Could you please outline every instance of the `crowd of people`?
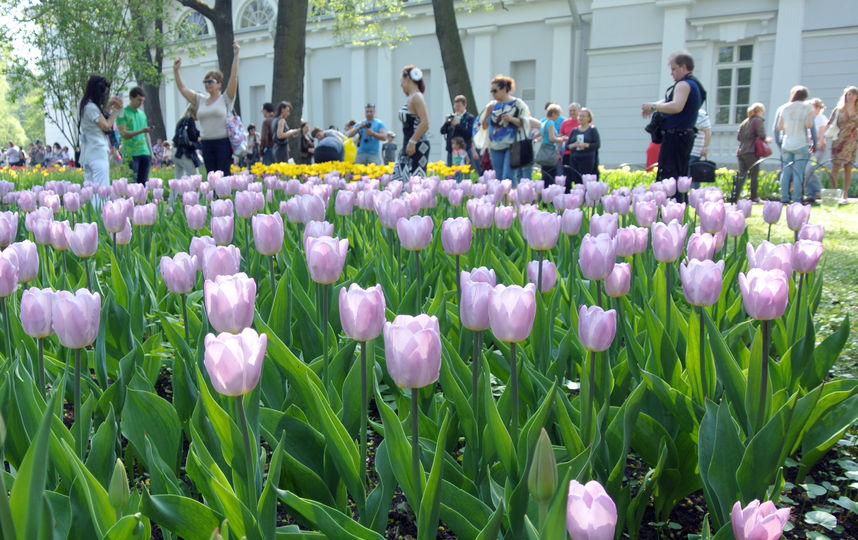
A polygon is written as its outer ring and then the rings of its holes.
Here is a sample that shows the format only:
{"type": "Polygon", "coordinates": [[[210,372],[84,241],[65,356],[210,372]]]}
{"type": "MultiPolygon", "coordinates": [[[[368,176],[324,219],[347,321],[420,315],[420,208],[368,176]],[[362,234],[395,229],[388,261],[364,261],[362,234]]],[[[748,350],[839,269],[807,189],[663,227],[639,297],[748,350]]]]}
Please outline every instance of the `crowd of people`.
{"type": "Polygon", "coordinates": [[[37,166],[44,167],[73,165],[72,157],[68,146],[61,146],[58,142],[52,145],[44,144],[37,139],[27,146],[26,150],[20,146],[16,145],[14,141],[8,141],[8,145],[1,158],[3,166],[12,167],[33,167],[37,166]]]}

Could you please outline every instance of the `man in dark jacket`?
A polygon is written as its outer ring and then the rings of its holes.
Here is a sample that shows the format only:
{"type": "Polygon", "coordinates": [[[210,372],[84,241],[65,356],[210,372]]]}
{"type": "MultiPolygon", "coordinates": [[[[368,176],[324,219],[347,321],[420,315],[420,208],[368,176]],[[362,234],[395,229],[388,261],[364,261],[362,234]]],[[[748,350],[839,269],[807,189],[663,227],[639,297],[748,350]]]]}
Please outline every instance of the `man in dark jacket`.
{"type": "MultiPolygon", "coordinates": [[[[459,95],[455,97],[453,102],[454,112],[447,116],[440,130],[441,134],[445,135],[447,156],[446,163],[449,167],[452,163],[452,148],[451,143],[454,137],[460,137],[465,141],[467,154],[472,157],[472,143],[474,116],[466,111],[467,101],[463,95],[459,95]]],[[[479,160],[471,159],[472,163],[479,160]]]]}

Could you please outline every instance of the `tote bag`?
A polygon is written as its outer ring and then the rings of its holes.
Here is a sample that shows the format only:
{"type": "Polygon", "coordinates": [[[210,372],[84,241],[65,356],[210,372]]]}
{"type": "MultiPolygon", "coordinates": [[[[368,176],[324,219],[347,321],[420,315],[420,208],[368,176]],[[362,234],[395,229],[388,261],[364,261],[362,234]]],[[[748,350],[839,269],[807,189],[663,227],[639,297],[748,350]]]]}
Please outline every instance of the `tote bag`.
{"type": "Polygon", "coordinates": [[[247,152],[247,137],[240,117],[236,115],[224,96],[224,102],[227,110],[226,119],[226,125],[227,133],[233,153],[238,156],[244,156],[247,152]]]}

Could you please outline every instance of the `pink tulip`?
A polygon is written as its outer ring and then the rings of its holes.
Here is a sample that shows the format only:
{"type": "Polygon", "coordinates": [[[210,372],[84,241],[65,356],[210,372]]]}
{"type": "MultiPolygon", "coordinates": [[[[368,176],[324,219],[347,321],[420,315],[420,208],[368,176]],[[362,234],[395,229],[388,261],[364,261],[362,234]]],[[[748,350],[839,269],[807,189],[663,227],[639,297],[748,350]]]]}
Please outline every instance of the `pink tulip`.
{"type": "Polygon", "coordinates": [[[742,212],[743,215],[747,220],[751,215],[753,204],[751,200],[747,199],[741,199],[736,202],[736,206],[738,210],[742,212]]]}
{"type": "Polygon", "coordinates": [[[749,316],[758,320],[770,320],[775,319],[783,315],[787,304],[789,287],[787,275],[780,269],[766,270],[759,268],[752,268],[746,273],[739,273],[738,279],[745,309],[749,316]]]}
{"type": "Polygon", "coordinates": [[[125,222],[128,215],[126,202],[122,198],[114,201],[106,201],[102,208],[102,216],[105,229],[110,233],[116,233],[120,231],[124,228],[125,222]]]}
{"type": "Polygon", "coordinates": [[[787,206],[786,211],[786,217],[788,228],[793,231],[799,231],[804,224],[808,222],[811,210],[811,205],[803,205],[800,203],[796,202],[787,206]]]}
{"type": "Polygon", "coordinates": [[[615,264],[611,274],[605,280],[605,288],[606,294],[610,297],[619,298],[629,293],[631,277],[629,263],[624,262],[615,264]]]}
{"type": "Polygon", "coordinates": [[[99,293],[93,293],[85,289],[79,289],[73,294],[68,291],[58,291],[55,295],[52,306],[52,322],[53,330],[62,346],[72,349],[82,349],[94,343],[98,333],[101,310],[101,299],[99,293]]]}
{"type": "Polygon", "coordinates": [[[130,219],[126,218],[125,227],[120,231],[114,234],[114,239],[117,245],[126,245],[130,243],[132,236],[132,227],[130,219]]]}
{"type": "Polygon", "coordinates": [[[76,256],[84,258],[90,257],[97,251],[98,243],[98,228],[96,223],[76,223],[73,229],[66,231],[67,239],[71,250],[76,256]]]}
{"type": "Polygon", "coordinates": [[[226,245],[232,242],[234,234],[234,218],[231,216],[225,216],[221,217],[213,217],[211,220],[211,228],[212,236],[216,244],[221,245],[226,245]]]}
{"type": "Polygon", "coordinates": [[[681,256],[688,228],[688,224],[680,226],[679,221],[671,221],[668,225],[661,222],[654,223],[651,228],[652,234],[652,246],[655,259],[661,262],[671,262],[676,260],[681,256]]]}
{"type": "Polygon", "coordinates": [[[259,334],[251,328],[246,328],[238,334],[224,332],[216,335],[209,333],[205,338],[205,348],[204,363],[213,387],[218,393],[228,396],[241,396],[252,391],[258,383],[262,369],[264,357],[267,346],[267,334],[259,334]]]}
{"type": "Polygon", "coordinates": [[[720,260],[716,263],[710,260],[703,260],[691,259],[687,264],[684,262],[680,263],[680,277],[685,298],[691,305],[698,306],[712,305],[717,303],[722,288],[723,280],[724,261],[720,260]]]}
{"type": "Polygon", "coordinates": [[[51,223],[51,244],[54,249],[58,251],[63,251],[69,249],[69,243],[67,238],[66,231],[70,230],[69,221],[55,221],[51,223]]]}
{"type": "Polygon", "coordinates": [[[133,206],[132,223],[136,226],[154,226],[157,216],[157,206],[153,203],[148,203],[148,204],[133,206]]]}
{"type": "Polygon", "coordinates": [[[763,206],[762,215],[764,221],[769,224],[774,224],[779,221],[783,206],[783,203],[776,201],[766,201],[763,206]]]}
{"type": "Polygon", "coordinates": [[[332,237],[334,233],[334,225],[326,221],[311,221],[306,223],[303,234],[303,243],[305,244],[308,238],[313,237],[329,236],[332,237]]]}
{"type": "Polygon", "coordinates": [[[439,378],[441,361],[441,343],[438,319],[434,316],[422,314],[415,317],[407,315],[399,315],[391,322],[384,323],[383,331],[387,369],[394,382],[401,388],[421,388],[434,383],[439,378]]]}
{"type": "Polygon", "coordinates": [[[500,230],[508,230],[511,226],[516,216],[515,208],[511,206],[502,205],[496,207],[494,211],[494,225],[500,230]]]}
{"type": "Polygon", "coordinates": [[[716,245],[716,238],[712,235],[708,233],[695,233],[690,236],[686,249],[687,258],[693,260],[711,260],[714,256],[716,245]]]}
{"type": "Polygon", "coordinates": [[[207,210],[205,206],[195,205],[190,206],[184,206],[185,214],[188,226],[191,230],[199,230],[205,227],[207,216],[207,210]]]}
{"type": "MultiPolygon", "coordinates": [[[[226,215],[224,208],[225,208],[225,203],[229,203],[228,209],[228,213],[232,214],[232,201],[228,199],[222,200],[212,201],[211,209],[213,216],[226,215]]],[[[194,191],[190,191],[182,193],[182,202],[183,206],[193,206],[198,205],[200,200],[199,193],[194,191]]]]}
{"type": "Polygon", "coordinates": [[[530,335],[535,318],[536,305],[535,292],[537,287],[530,283],[523,287],[516,285],[507,287],[503,285],[496,285],[489,298],[489,321],[492,332],[500,341],[509,342],[520,342],[526,339],[530,335]]]}
{"type": "Polygon", "coordinates": [[[658,209],[656,203],[653,201],[636,201],[633,206],[633,212],[638,225],[644,227],[650,227],[655,221],[658,209]]]}
{"type": "Polygon", "coordinates": [[[597,214],[593,214],[589,223],[589,233],[594,236],[604,233],[612,237],[615,237],[618,229],[618,214],[607,214],[601,215],[597,214]]]}
{"type": "Polygon", "coordinates": [[[523,224],[527,224],[523,228],[525,237],[532,250],[550,250],[556,245],[560,230],[561,217],[557,214],[550,212],[533,211],[524,217],[523,224]]]}
{"type": "Polygon", "coordinates": [[[52,231],[52,226],[53,220],[45,219],[35,219],[32,223],[32,228],[30,229],[33,234],[35,242],[40,245],[48,245],[51,243],[52,231]]]}
{"type": "MultiPolygon", "coordinates": [[[[799,232],[798,238],[801,240],[812,240],[822,242],[824,237],[824,227],[820,225],[805,223],[799,232]]],[[[1,222],[0,226],[2,226],[1,222]]]]}
{"type": "Polygon", "coordinates": [[[44,338],[49,336],[53,332],[52,321],[52,311],[55,294],[51,288],[40,289],[36,287],[32,287],[23,292],[21,300],[20,317],[20,321],[23,329],[26,334],[34,338],[44,338]]]}
{"type": "Polygon", "coordinates": [[[755,250],[749,242],[746,246],[746,250],[748,261],[748,269],[759,268],[764,270],[781,269],[788,277],[792,272],[792,260],[793,248],[791,244],[787,243],[776,245],[764,240],[755,250]]]}
{"type": "Polygon", "coordinates": [[[459,217],[455,218],[449,218],[442,222],[441,236],[442,246],[445,252],[450,255],[461,255],[467,252],[471,245],[473,232],[472,231],[470,221],[467,217],[459,217]]]}
{"type": "Polygon", "coordinates": [[[240,251],[236,246],[232,245],[224,246],[209,247],[203,250],[202,261],[200,264],[203,274],[204,280],[213,280],[218,276],[229,276],[239,272],[241,256],[240,251]]]}
{"type": "Polygon", "coordinates": [[[418,251],[427,248],[431,242],[434,223],[431,217],[427,216],[414,216],[407,219],[403,217],[398,220],[396,228],[399,239],[403,249],[410,251],[418,251]]]}
{"type": "Polygon", "coordinates": [[[592,480],[584,486],[575,480],[570,480],[567,498],[566,517],[567,531],[573,540],[613,540],[617,522],[617,512],[616,505],[599,482],[592,480]]]}
{"type": "MultiPolygon", "coordinates": [[[[546,293],[551,291],[555,285],[557,280],[557,270],[555,264],[550,261],[542,261],[542,277],[541,292],[546,293]]],[[[530,261],[527,265],[527,272],[528,282],[535,284],[539,289],[539,284],[537,283],[539,276],[539,261],[530,261]]]]}
{"type": "Polygon", "coordinates": [[[743,509],[740,501],[736,501],[732,509],[731,516],[732,528],[736,540],[777,540],[781,538],[784,527],[788,520],[791,509],[787,508],[777,509],[770,500],[761,504],[756,498],[743,509]]]}
{"type": "Polygon", "coordinates": [[[686,206],[684,203],[666,202],[661,208],[662,222],[668,223],[673,220],[677,220],[681,223],[684,219],[686,206]]]}
{"type": "Polygon", "coordinates": [[[612,309],[606,312],[600,306],[586,306],[582,305],[579,309],[578,316],[578,332],[579,340],[584,348],[592,352],[597,352],[607,350],[613,341],[616,333],[616,311],[612,309]]]}
{"type": "Polygon", "coordinates": [[[356,196],[356,192],[341,190],[337,192],[335,200],[335,211],[336,215],[345,216],[350,216],[353,212],[356,196]]]}
{"type": "Polygon", "coordinates": [[[741,236],[744,232],[746,227],[744,214],[738,210],[731,210],[726,213],[725,226],[726,234],[732,237],[736,237],[741,236]]]}
{"type": "Polygon", "coordinates": [[[257,214],[252,217],[251,226],[253,232],[254,244],[261,255],[271,256],[280,252],[282,248],[285,233],[283,220],[279,213],[272,214],[257,214]]]}
{"type": "Polygon", "coordinates": [[[681,176],[677,178],[676,188],[678,192],[683,193],[688,193],[691,187],[692,178],[688,176],[681,176]]]}
{"type": "Polygon", "coordinates": [[[563,234],[571,236],[579,234],[583,218],[583,212],[578,208],[567,208],[563,213],[561,219],[561,230],[563,234]]]}
{"type": "Polygon", "coordinates": [[[815,271],[824,250],[822,243],[811,240],[799,240],[793,245],[792,258],[792,266],[795,271],[800,274],[810,273],[815,271]]]}
{"type": "Polygon", "coordinates": [[[204,251],[208,248],[216,246],[213,239],[209,236],[202,236],[198,237],[192,237],[190,242],[188,251],[190,255],[196,258],[198,270],[202,270],[203,258],[204,251]]]}
{"type": "Polygon", "coordinates": [[[393,199],[383,198],[376,202],[376,210],[381,224],[384,228],[395,229],[400,218],[406,218],[411,212],[407,203],[401,199],[393,199]]]}
{"type": "Polygon", "coordinates": [[[489,313],[489,298],[496,283],[496,278],[494,270],[489,270],[484,267],[480,267],[469,272],[462,270],[461,275],[462,296],[460,306],[460,318],[463,326],[473,331],[482,331],[490,328],[489,313]]]}
{"type": "Polygon", "coordinates": [[[254,312],[254,305],[257,289],[255,280],[242,272],[230,276],[220,275],[211,280],[206,280],[204,284],[204,301],[207,315],[212,326],[217,332],[225,332],[238,333],[252,324],[254,312]]]}
{"type": "Polygon", "coordinates": [[[160,260],[160,271],[168,290],[177,294],[184,294],[193,290],[195,284],[198,264],[196,257],[181,252],[176,254],[173,258],[166,256],[162,256],[160,260]]]}
{"type": "Polygon", "coordinates": [[[63,205],[67,211],[71,212],[75,212],[80,209],[81,204],[80,197],[80,193],[68,192],[63,195],[63,205]]]}
{"type": "Polygon", "coordinates": [[[310,276],[314,282],[322,284],[329,284],[338,280],[342,272],[346,257],[349,243],[347,239],[342,240],[326,236],[308,239],[305,246],[306,257],[310,276]]]}
{"type": "Polygon", "coordinates": [[[616,260],[616,240],[605,234],[601,234],[597,236],[586,234],[583,239],[581,244],[578,262],[584,278],[590,280],[603,280],[607,278],[613,270],[616,260]]]}
{"type": "Polygon", "coordinates": [[[235,208],[237,216],[244,219],[250,218],[256,212],[256,193],[249,191],[240,191],[235,194],[235,208]]]}
{"type": "Polygon", "coordinates": [[[14,242],[17,234],[18,224],[18,212],[0,212],[0,249],[14,242]]]}
{"type": "Polygon", "coordinates": [[[722,201],[703,201],[698,205],[697,210],[700,221],[701,228],[707,233],[714,234],[722,230],[724,227],[726,216],[726,207],[722,201]]]}
{"type": "Polygon", "coordinates": [[[0,298],[4,298],[12,294],[17,290],[18,282],[18,276],[19,275],[17,253],[10,247],[0,252],[0,298]]]}
{"type": "Polygon", "coordinates": [[[18,283],[28,283],[37,277],[39,270],[39,255],[37,246],[32,242],[28,240],[24,240],[10,245],[7,249],[14,251],[17,257],[18,278],[18,283]]]}
{"type": "MultiPolygon", "coordinates": [[[[234,216],[234,202],[230,199],[219,199],[211,202],[210,204],[212,217],[217,217],[234,216]]],[[[197,202],[192,203],[197,205],[197,202]]]]}
{"type": "Polygon", "coordinates": [[[670,177],[672,178],[667,178],[662,180],[662,184],[665,194],[669,197],[674,196],[677,190],[677,179],[670,177]]]}
{"type": "Polygon", "coordinates": [[[495,205],[482,199],[469,199],[466,204],[467,213],[471,221],[476,229],[487,229],[491,227],[493,221],[495,205]]]}
{"type": "Polygon", "coordinates": [[[348,337],[357,341],[365,342],[374,339],[380,335],[386,320],[386,304],[381,284],[365,289],[352,282],[348,290],[344,287],[339,290],[339,308],[341,324],[344,332],[348,337]]]}
{"type": "Polygon", "coordinates": [[[454,207],[459,207],[463,201],[464,195],[464,191],[460,189],[451,189],[449,193],[448,198],[450,205],[454,207]]]}

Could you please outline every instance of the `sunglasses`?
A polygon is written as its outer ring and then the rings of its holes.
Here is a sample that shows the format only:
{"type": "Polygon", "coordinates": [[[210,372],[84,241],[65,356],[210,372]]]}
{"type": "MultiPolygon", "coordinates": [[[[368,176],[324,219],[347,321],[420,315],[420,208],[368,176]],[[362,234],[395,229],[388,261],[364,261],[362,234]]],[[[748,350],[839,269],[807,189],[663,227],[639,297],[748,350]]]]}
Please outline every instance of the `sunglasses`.
{"type": "Polygon", "coordinates": [[[498,92],[500,90],[496,88],[491,88],[490,91],[490,93],[494,94],[498,92]]]}
{"type": "Polygon", "coordinates": [[[205,84],[214,84],[218,82],[216,79],[206,79],[202,81],[205,84]]]}

